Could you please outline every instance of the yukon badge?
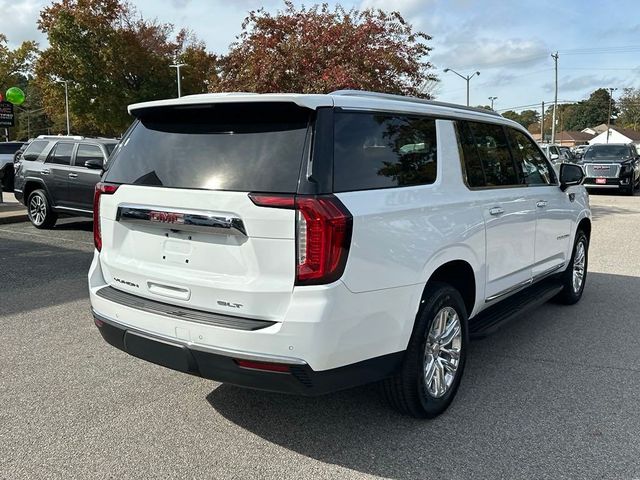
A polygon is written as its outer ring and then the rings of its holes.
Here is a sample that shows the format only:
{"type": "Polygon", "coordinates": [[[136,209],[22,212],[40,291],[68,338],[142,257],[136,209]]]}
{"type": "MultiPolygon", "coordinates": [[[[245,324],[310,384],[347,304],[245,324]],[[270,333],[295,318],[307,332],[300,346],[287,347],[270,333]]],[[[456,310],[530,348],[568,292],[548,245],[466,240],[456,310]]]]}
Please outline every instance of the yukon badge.
{"type": "Polygon", "coordinates": [[[218,305],[231,308],[235,308],[238,309],[243,307],[243,305],[238,303],[232,303],[224,301],[218,300],[217,303],[218,305]]]}
{"type": "Polygon", "coordinates": [[[113,277],[113,280],[119,283],[133,287],[138,288],[139,288],[139,285],[135,283],[125,280],[115,277],[113,277]]]}

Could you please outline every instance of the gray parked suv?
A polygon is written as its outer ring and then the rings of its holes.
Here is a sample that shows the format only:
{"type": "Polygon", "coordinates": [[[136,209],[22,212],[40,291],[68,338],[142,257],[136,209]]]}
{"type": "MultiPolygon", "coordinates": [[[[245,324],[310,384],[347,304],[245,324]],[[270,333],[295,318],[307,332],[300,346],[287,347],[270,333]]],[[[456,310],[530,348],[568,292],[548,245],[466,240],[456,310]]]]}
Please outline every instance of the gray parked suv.
{"type": "Polygon", "coordinates": [[[99,139],[70,136],[47,137],[43,136],[34,140],[23,153],[22,157],[15,165],[15,181],[14,192],[17,199],[27,206],[29,218],[36,228],[52,228],[60,214],[79,216],[91,216],[95,184],[100,180],[104,164],[118,142],[113,139],[99,139]]]}

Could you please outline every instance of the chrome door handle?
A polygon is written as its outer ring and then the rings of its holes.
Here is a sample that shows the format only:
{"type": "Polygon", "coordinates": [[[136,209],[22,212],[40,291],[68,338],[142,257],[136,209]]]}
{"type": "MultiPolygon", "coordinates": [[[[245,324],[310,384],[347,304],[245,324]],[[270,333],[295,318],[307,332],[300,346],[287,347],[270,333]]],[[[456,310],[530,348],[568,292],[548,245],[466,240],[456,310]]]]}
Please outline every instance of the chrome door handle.
{"type": "Polygon", "coordinates": [[[44,175],[48,175],[50,172],[50,170],[48,169],[44,169],[40,171],[40,174],[44,175]]]}
{"type": "Polygon", "coordinates": [[[500,207],[494,207],[489,210],[490,215],[494,215],[494,216],[503,214],[504,213],[504,209],[500,207]]]}
{"type": "Polygon", "coordinates": [[[548,202],[544,200],[541,200],[536,203],[537,207],[542,208],[546,207],[548,203],[548,202]]]}
{"type": "Polygon", "coordinates": [[[78,174],[74,173],[69,173],[68,176],[70,178],[77,178],[78,176],[78,174]]]}

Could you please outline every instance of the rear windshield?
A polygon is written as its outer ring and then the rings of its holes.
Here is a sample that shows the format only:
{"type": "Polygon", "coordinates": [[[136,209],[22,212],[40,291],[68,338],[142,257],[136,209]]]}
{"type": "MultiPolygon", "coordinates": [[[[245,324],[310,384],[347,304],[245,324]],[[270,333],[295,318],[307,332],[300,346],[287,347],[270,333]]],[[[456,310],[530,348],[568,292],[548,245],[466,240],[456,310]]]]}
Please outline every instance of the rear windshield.
{"type": "Polygon", "coordinates": [[[105,180],[114,183],[179,188],[290,193],[296,192],[309,121],[310,111],[288,103],[222,104],[174,107],[150,110],[141,114],[139,120],[121,146],[113,154],[105,180]]]}
{"type": "Polygon", "coordinates": [[[14,154],[22,145],[21,143],[0,143],[0,154],[14,154]]]}

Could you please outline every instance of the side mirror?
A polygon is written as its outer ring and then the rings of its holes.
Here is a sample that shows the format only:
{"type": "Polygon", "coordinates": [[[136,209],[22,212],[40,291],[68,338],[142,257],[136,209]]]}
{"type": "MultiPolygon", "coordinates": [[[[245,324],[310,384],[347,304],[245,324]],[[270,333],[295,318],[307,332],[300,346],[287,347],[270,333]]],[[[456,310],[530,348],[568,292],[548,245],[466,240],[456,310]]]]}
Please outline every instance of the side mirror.
{"type": "Polygon", "coordinates": [[[562,191],[565,191],[568,187],[572,186],[579,185],[584,181],[585,175],[583,170],[581,166],[574,164],[567,163],[563,163],[560,167],[560,187],[562,191]]]}
{"type": "Polygon", "coordinates": [[[99,159],[90,159],[85,162],[84,166],[89,169],[92,169],[99,170],[103,169],[103,161],[99,159]]]}
{"type": "Polygon", "coordinates": [[[557,160],[559,157],[559,155],[557,154],[551,154],[550,157],[551,160],[557,160]]]}
{"type": "Polygon", "coordinates": [[[29,161],[35,161],[37,160],[39,156],[38,154],[29,153],[27,154],[23,154],[22,157],[24,160],[29,161]]]}

